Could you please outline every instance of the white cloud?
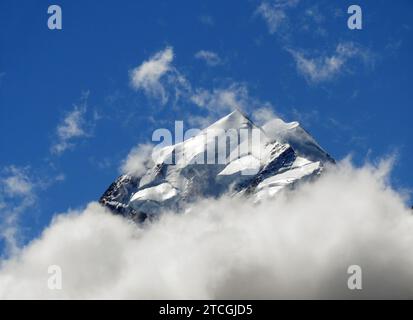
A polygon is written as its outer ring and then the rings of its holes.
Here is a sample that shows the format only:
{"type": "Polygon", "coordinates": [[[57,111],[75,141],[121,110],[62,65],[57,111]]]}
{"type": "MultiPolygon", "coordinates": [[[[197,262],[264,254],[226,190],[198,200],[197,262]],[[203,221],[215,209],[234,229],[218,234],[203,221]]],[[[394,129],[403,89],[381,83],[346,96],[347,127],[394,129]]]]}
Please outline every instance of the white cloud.
{"type": "Polygon", "coordinates": [[[211,112],[220,114],[237,109],[244,109],[248,106],[247,103],[249,100],[248,88],[244,85],[235,83],[230,86],[226,88],[222,88],[210,90],[208,90],[201,88],[196,89],[191,98],[191,101],[198,106],[207,109],[211,112]]]}
{"type": "Polygon", "coordinates": [[[252,118],[255,124],[256,124],[261,127],[263,126],[270,121],[276,118],[278,118],[275,114],[272,108],[266,107],[260,107],[262,108],[255,109],[252,114],[252,118]]]}
{"type": "Polygon", "coordinates": [[[4,239],[6,247],[5,254],[13,254],[17,252],[19,246],[18,221],[21,215],[29,208],[35,205],[37,198],[35,189],[37,186],[37,182],[30,176],[29,169],[15,166],[8,166],[1,172],[0,181],[0,239],[4,239]]]}
{"type": "Polygon", "coordinates": [[[66,140],[76,137],[80,137],[85,135],[85,131],[82,127],[83,117],[84,111],[77,108],[75,108],[72,112],[68,113],[63,122],[57,129],[58,135],[61,139],[66,140]]]}
{"type": "Polygon", "coordinates": [[[196,115],[192,115],[188,116],[186,120],[189,126],[190,126],[193,128],[197,128],[202,129],[207,127],[217,120],[216,117],[209,113],[210,114],[200,116],[196,115]]]}
{"type": "Polygon", "coordinates": [[[167,46],[164,50],[160,51],[151,57],[149,60],[145,61],[139,66],[134,69],[130,72],[130,79],[132,87],[137,90],[142,89],[148,95],[152,97],[157,98],[164,104],[166,103],[168,99],[166,91],[161,81],[162,77],[173,70],[172,63],[174,57],[173,48],[167,46]]]}
{"type": "MultiPolygon", "coordinates": [[[[241,83],[233,82],[228,85],[210,89],[202,87],[193,86],[188,80],[176,67],[172,65],[173,59],[173,48],[169,47],[157,53],[148,60],[130,72],[131,85],[138,90],[143,90],[145,94],[150,97],[158,99],[163,105],[171,101],[177,110],[188,104],[194,104],[210,112],[205,118],[212,119],[234,109],[251,110],[262,104],[268,106],[270,103],[262,103],[249,95],[247,86],[241,83]]],[[[222,63],[221,59],[215,52],[202,50],[195,54],[195,58],[205,60],[207,64],[212,65],[222,63]]],[[[191,115],[187,117],[192,124],[205,124],[201,117],[196,115],[191,115]]]]}
{"type": "Polygon", "coordinates": [[[276,34],[280,39],[287,43],[292,43],[293,39],[300,34],[305,37],[312,36],[327,36],[328,32],[325,26],[325,14],[326,7],[322,11],[319,5],[309,5],[305,2],[300,2],[303,4],[299,10],[293,10],[299,5],[300,1],[298,0],[263,0],[254,13],[261,16],[266,23],[270,34],[276,34]]]}
{"type": "Polygon", "coordinates": [[[144,174],[148,170],[149,166],[152,162],[152,157],[151,157],[153,150],[153,145],[149,144],[141,144],[131,150],[128,155],[126,159],[123,161],[120,169],[123,174],[127,174],[136,176],[140,176],[144,174]]]}
{"type": "Polygon", "coordinates": [[[57,141],[51,147],[51,152],[54,154],[60,155],[68,149],[75,147],[75,140],[81,138],[91,136],[87,129],[89,125],[85,119],[87,111],[87,101],[89,93],[87,92],[82,95],[81,102],[79,105],[74,105],[73,110],[67,113],[64,119],[58,126],[56,130],[57,136],[57,141]]]}
{"type": "Polygon", "coordinates": [[[211,111],[224,109],[224,112],[240,107],[239,99],[239,94],[237,90],[225,89],[215,89],[211,91],[204,89],[197,89],[195,93],[192,97],[192,102],[201,107],[209,109],[211,111]]]}
{"type": "Polygon", "coordinates": [[[55,176],[45,176],[39,177],[32,168],[28,166],[24,167],[20,167],[15,165],[10,165],[0,171],[0,240],[4,241],[5,247],[1,254],[8,256],[15,254],[20,251],[24,238],[22,235],[20,223],[22,215],[32,215],[37,208],[39,197],[39,192],[48,189],[54,184],[58,182],[64,181],[65,177],[62,173],[55,176]]]}
{"type": "Polygon", "coordinates": [[[300,0],[276,0],[272,1],[263,1],[259,6],[255,12],[260,15],[264,19],[267,24],[268,29],[271,34],[275,33],[279,30],[282,25],[287,23],[287,15],[286,11],[290,8],[296,7],[300,0]]]}
{"type": "Polygon", "coordinates": [[[27,195],[31,193],[33,188],[33,185],[26,173],[22,170],[13,166],[9,169],[10,173],[9,177],[4,178],[2,182],[4,186],[4,192],[11,196],[23,196],[27,195]]]}
{"type": "Polygon", "coordinates": [[[85,210],[59,215],[41,237],[33,242],[14,258],[3,262],[0,272],[0,299],[19,298],[66,298],[70,299],[101,298],[173,299],[302,298],[413,298],[413,217],[410,209],[406,208],[400,195],[387,185],[389,165],[382,165],[376,168],[368,165],[358,170],[345,161],[315,182],[304,185],[296,193],[287,193],[274,200],[253,206],[249,201],[233,199],[207,200],[198,204],[189,212],[176,215],[166,213],[157,221],[145,225],[137,226],[107,212],[97,204],[90,204],[85,210]],[[354,264],[362,266],[363,291],[350,291],[347,287],[347,267],[354,264]],[[48,290],[47,283],[49,265],[59,265],[62,269],[62,290],[48,290]]]}
{"type": "Polygon", "coordinates": [[[205,50],[200,50],[195,54],[195,58],[205,61],[207,65],[212,66],[216,66],[222,63],[222,61],[218,54],[214,52],[205,50]]]}
{"type": "Polygon", "coordinates": [[[344,71],[347,63],[352,59],[356,58],[360,59],[367,64],[372,62],[372,57],[368,50],[364,49],[352,42],[346,42],[342,43],[339,43],[331,55],[322,54],[314,57],[309,57],[309,55],[301,51],[290,49],[286,50],[291,54],[295,61],[298,72],[303,75],[308,82],[313,83],[318,83],[328,81],[333,79],[344,71]]]}
{"type": "Polygon", "coordinates": [[[183,97],[187,97],[189,92],[191,92],[191,86],[183,74],[180,73],[172,64],[174,57],[174,52],[172,47],[166,47],[165,49],[160,51],[129,72],[131,86],[136,90],[141,90],[149,97],[158,100],[163,105],[172,100],[176,106],[176,103],[183,97]]]}
{"type": "Polygon", "coordinates": [[[263,107],[272,108],[271,104],[268,102],[264,102],[250,95],[248,88],[245,84],[239,83],[233,83],[226,87],[212,89],[211,91],[203,88],[197,88],[192,94],[190,98],[191,102],[201,108],[208,110],[210,116],[214,117],[223,115],[236,109],[241,110],[248,113],[263,107]]]}

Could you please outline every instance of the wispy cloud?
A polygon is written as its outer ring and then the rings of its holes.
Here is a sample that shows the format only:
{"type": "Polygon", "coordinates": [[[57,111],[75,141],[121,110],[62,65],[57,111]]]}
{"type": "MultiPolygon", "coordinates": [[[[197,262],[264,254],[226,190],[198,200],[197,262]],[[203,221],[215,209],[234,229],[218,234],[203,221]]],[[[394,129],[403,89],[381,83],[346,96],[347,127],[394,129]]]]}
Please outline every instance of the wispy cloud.
{"type": "Polygon", "coordinates": [[[325,37],[329,34],[325,25],[326,18],[322,11],[317,4],[305,9],[304,14],[301,18],[302,21],[300,22],[301,28],[304,32],[310,33],[313,36],[318,36],[325,37]]]}
{"type": "Polygon", "coordinates": [[[299,0],[276,0],[272,1],[263,1],[256,10],[256,14],[260,15],[265,21],[267,25],[269,33],[274,34],[279,30],[283,23],[287,23],[288,18],[287,14],[287,10],[296,6],[299,2],[299,0]]]}
{"type": "Polygon", "coordinates": [[[139,66],[134,69],[130,72],[130,79],[132,87],[137,90],[141,89],[145,91],[145,93],[153,97],[157,97],[165,104],[167,100],[166,92],[161,82],[162,77],[172,70],[172,63],[174,56],[173,49],[172,47],[168,47],[152,56],[149,60],[145,61],[139,66]]]}
{"type": "Polygon", "coordinates": [[[0,236],[4,241],[6,245],[6,254],[13,254],[17,252],[19,240],[18,231],[18,220],[21,214],[27,209],[35,205],[37,198],[35,191],[36,183],[30,175],[29,168],[25,167],[9,166],[4,169],[0,174],[0,215],[1,219],[0,228],[0,236]]]}
{"type": "Polygon", "coordinates": [[[371,53],[366,49],[352,42],[344,42],[337,45],[333,53],[329,54],[310,54],[304,51],[288,48],[287,51],[291,54],[295,61],[297,70],[310,83],[319,83],[328,81],[333,79],[346,70],[346,66],[351,59],[358,59],[367,64],[373,63],[374,59],[371,53]]]}
{"type": "Polygon", "coordinates": [[[12,196],[25,196],[31,193],[32,189],[33,189],[33,185],[25,171],[27,170],[20,169],[14,166],[8,168],[9,175],[5,178],[2,179],[3,186],[3,190],[7,195],[12,196]]]}
{"type": "Polygon", "coordinates": [[[160,101],[162,105],[166,104],[170,98],[169,89],[173,89],[176,98],[180,96],[183,92],[187,90],[188,83],[185,77],[177,71],[177,70],[172,64],[174,57],[174,52],[172,47],[166,47],[165,49],[158,52],[140,65],[129,72],[131,86],[136,90],[142,90],[148,96],[156,99],[160,101]]]}
{"type": "Polygon", "coordinates": [[[89,137],[90,133],[89,131],[91,124],[86,121],[87,105],[87,101],[89,92],[87,92],[82,95],[80,103],[74,106],[72,110],[68,112],[62,121],[58,126],[56,130],[57,137],[57,141],[52,145],[51,150],[52,154],[60,155],[67,150],[74,147],[77,140],[81,138],[89,137]]]}
{"type": "MultiPolygon", "coordinates": [[[[5,249],[3,253],[6,255],[12,255],[20,250],[24,234],[22,234],[20,224],[20,219],[23,215],[30,214],[37,208],[39,199],[39,193],[49,188],[56,183],[61,182],[66,178],[63,174],[52,175],[51,173],[39,175],[31,166],[25,166],[10,165],[0,170],[0,240],[3,240],[5,244],[5,249]]],[[[53,169],[47,168],[51,171],[53,169]]]]}
{"type": "Polygon", "coordinates": [[[205,108],[212,112],[225,112],[230,111],[236,109],[243,109],[247,106],[247,102],[249,97],[248,91],[246,86],[241,84],[234,84],[226,88],[223,88],[208,90],[201,88],[196,89],[194,93],[191,98],[191,101],[195,104],[200,107],[205,108]]]}
{"type": "Polygon", "coordinates": [[[222,61],[218,54],[214,52],[206,50],[200,50],[195,54],[195,58],[201,60],[205,61],[206,64],[210,66],[216,66],[222,63],[222,61]]]}
{"type": "Polygon", "coordinates": [[[210,90],[203,88],[196,88],[190,98],[191,102],[202,109],[207,110],[209,116],[205,117],[201,117],[191,116],[189,121],[194,125],[197,124],[203,127],[207,124],[212,122],[216,117],[221,116],[236,109],[242,110],[247,113],[251,113],[258,108],[274,108],[270,103],[259,99],[250,94],[248,87],[245,83],[234,82],[226,87],[215,88],[210,90]]]}
{"type": "MultiPolygon", "coordinates": [[[[135,89],[143,90],[149,98],[154,97],[163,105],[169,102],[174,95],[174,109],[182,111],[182,107],[191,105],[195,105],[200,108],[202,115],[196,114],[186,115],[187,122],[193,125],[197,125],[202,126],[222,115],[235,109],[240,109],[248,112],[255,107],[269,106],[269,102],[262,102],[250,95],[246,84],[226,79],[223,84],[209,88],[192,84],[180,71],[177,67],[173,65],[173,47],[168,47],[159,52],[130,72],[131,82],[135,89]]],[[[195,54],[195,58],[204,60],[210,65],[215,65],[223,61],[215,52],[205,50],[201,50],[195,54]]]]}
{"type": "Polygon", "coordinates": [[[140,144],[131,150],[128,155],[126,159],[121,164],[120,170],[122,174],[127,174],[137,176],[141,176],[150,168],[150,164],[154,165],[151,161],[151,157],[153,149],[153,145],[149,144],[140,144]]]}
{"type": "Polygon", "coordinates": [[[335,79],[341,74],[352,71],[350,62],[360,61],[369,67],[374,66],[376,54],[374,54],[368,49],[351,41],[342,40],[329,52],[313,50],[317,47],[317,41],[312,42],[311,49],[298,46],[295,43],[298,37],[327,38],[329,34],[326,24],[328,20],[326,16],[335,16],[332,10],[316,4],[309,4],[306,2],[298,0],[263,0],[255,11],[255,15],[261,16],[266,23],[270,34],[275,34],[282,47],[286,48],[293,58],[299,73],[304,76],[308,83],[315,84],[329,81],[335,79]]]}

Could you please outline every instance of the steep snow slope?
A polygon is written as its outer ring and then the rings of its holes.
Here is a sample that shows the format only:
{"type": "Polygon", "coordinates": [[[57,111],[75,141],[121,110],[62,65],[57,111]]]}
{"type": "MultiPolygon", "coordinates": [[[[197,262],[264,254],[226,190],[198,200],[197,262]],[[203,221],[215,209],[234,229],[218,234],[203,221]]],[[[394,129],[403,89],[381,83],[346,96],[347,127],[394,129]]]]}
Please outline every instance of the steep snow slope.
{"type": "Polygon", "coordinates": [[[144,175],[137,177],[122,175],[113,183],[100,199],[101,203],[119,214],[141,221],[151,216],[159,214],[163,210],[181,211],[190,203],[200,198],[219,197],[225,194],[248,197],[253,201],[259,201],[264,198],[274,196],[283,189],[293,187],[300,181],[313,178],[321,173],[325,163],[334,161],[298,123],[286,123],[279,119],[274,120],[262,128],[258,127],[241,112],[236,110],[203,130],[193,137],[183,142],[157,150],[153,165],[144,175]]]}

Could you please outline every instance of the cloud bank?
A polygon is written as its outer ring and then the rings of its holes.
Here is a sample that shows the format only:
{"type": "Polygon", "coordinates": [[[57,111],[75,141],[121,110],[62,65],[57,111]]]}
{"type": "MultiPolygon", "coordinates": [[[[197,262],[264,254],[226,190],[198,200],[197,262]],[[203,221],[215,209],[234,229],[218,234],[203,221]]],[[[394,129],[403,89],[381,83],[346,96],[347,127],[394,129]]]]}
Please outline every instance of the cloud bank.
{"type": "Polygon", "coordinates": [[[413,219],[410,210],[405,207],[402,196],[388,186],[389,163],[383,163],[376,167],[369,165],[355,169],[348,161],[344,161],[313,183],[302,185],[299,192],[286,193],[276,199],[254,206],[247,201],[234,199],[206,200],[196,205],[190,211],[180,214],[165,213],[156,221],[139,227],[111,214],[94,202],[84,210],[58,215],[40,238],[34,241],[13,258],[2,262],[0,273],[0,298],[63,298],[67,299],[118,298],[150,299],[155,298],[183,299],[212,298],[385,298],[413,298],[413,219]],[[362,291],[352,291],[347,288],[347,267],[358,264],[362,269],[362,291]],[[47,283],[49,265],[59,265],[62,270],[62,290],[48,290],[47,283]]]}

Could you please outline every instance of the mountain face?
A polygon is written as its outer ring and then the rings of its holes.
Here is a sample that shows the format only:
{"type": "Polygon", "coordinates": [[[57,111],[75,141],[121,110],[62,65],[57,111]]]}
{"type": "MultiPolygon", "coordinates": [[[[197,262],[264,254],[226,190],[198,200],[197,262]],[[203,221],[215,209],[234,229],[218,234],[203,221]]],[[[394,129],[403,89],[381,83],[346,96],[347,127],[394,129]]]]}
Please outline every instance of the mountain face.
{"type": "Polygon", "coordinates": [[[262,127],[258,127],[241,112],[236,110],[190,138],[182,142],[156,149],[153,154],[152,159],[148,159],[148,167],[145,174],[138,176],[129,174],[121,175],[107,190],[100,199],[100,203],[109,208],[116,214],[120,214],[139,222],[157,215],[163,210],[180,211],[196,200],[202,198],[217,198],[225,194],[235,197],[244,197],[256,203],[263,199],[276,196],[281,190],[294,188],[299,182],[317,177],[323,171],[326,164],[335,162],[297,122],[286,123],[280,119],[273,120],[262,127]]]}

